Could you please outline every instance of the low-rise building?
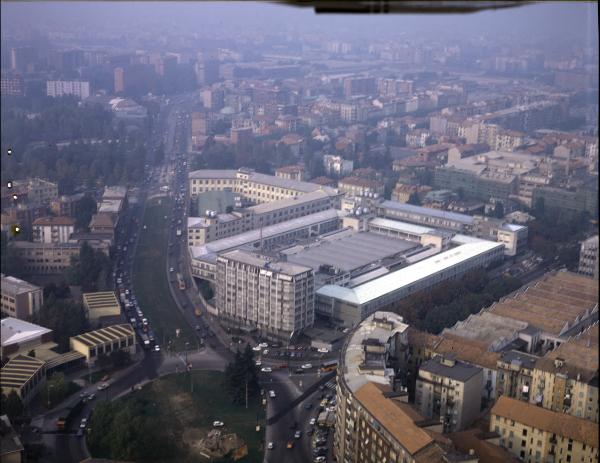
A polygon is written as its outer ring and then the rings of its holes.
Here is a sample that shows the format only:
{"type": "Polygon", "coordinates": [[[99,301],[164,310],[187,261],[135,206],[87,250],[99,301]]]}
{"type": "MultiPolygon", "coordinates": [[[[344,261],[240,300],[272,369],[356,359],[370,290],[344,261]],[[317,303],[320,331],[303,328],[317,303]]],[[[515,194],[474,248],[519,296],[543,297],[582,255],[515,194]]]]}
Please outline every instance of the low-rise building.
{"type": "Polygon", "coordinates": [[[525,462],[547,462],[551,461],[576,462],[594,462],[598,460],[598,424],[590,421],[556,412],[514,399],[502,395],[491,410],[490,430],[500,434],[500,446],[504,448],[525,462]]]}
{"type": "Polygon", "coordinates": [[[308,180],[306,171],[304,167],[300,165],[290,165],[288,166],[284,166],[277,168],[275,172],[275,176],[281,178],[291,180],[300,181],[304,181],[308,180]]]}
{"type": "Polygon", "coordinates": [[[351,174],[353,170],[353,165],[354,165],[352,160],[345,160],[342,156],[336,155],[323,155],[323,163],[326,174],[335,177],[342,177],[351,174]]]}
{"type": "Polygon", "coordinates": [[[120,350],[128,351],[131,354],[135,354],[136,348],[136,337],[135,332],[130,324],[123,324],[121,325],[114,325],[85,333],[70,338],[70,348],[75,351],[85,356],[86,361],[89,365],[93,365],[97,360],[98,356],[103,354],[108,355],[113,352],[120,350]]]}
{"type": "Polygon", "coordinates": [[[50,202],[50,209],[54,215],[59,216],[75,218],[77,214],[80,202],[84,198],[85,194],[81,192],[80,194],[70,195],[71,196],[65,195],[58,197],[60,198],[55,199],[50,202]]]}
{"type": "Polygon", "coordinates": [[[84,308],[86,309],[88,318],[92,324],[96,324],[103,317],[118,317],[121,313],[121,307],[116,297],[115,293],[111,291],[106,292],[84,293],[82,295],[84,308]]]}
{"type": "Polygon", "coordinates": [[[1,274],[1,311],[5,315],[23,320],[27,319],[37,314],[43,305],[44,301],[43,292],[42,288],[14,277],[1,274]]]}
{"type": "Polygon", "coordinates": [[[74,227],[75,223],[73,219],[69,217],[42,217],[35,220],[32,225],[33,229],[33,241],[40,243],[65,243],[69,241],[71,235],[74,231],[74,227]]]}
{"type": "Polygon", "coordinates": [[[13,357],[20,354],[26,354],[43,346],[50,347],[57,346],[52,341],[52,330],[46,328],[26,321],[10,317],[6,317],[1,320],[1,353],[2,359],[13,357]]]}
{"type": "Polygon", "coordinates": [[[36,358],[23,355],[17,355],[10,360],[2,368],[0,372],[0,383],[2,394],[9,395],[11,391],[15,391],[24,405],[28,405],[31,400],[42,388],[46,381],[45,366],[45,362],[36,358]]]}
{"type": "Polygon", "coordinates": [[[347,177],[338,181],[338,189],[342,192],[348,195],[359,196],[364,196],[379,197],[383,196],[385,187],[383,183],[378,181],[355,177],[347,177]]]}
{"type": "Polygon", "coordinates": [[[425,417],[442,422],[444,432],[454,432],[464,429],[472,423],[479,415],[481,404],[481,393],[483,382],[483,370],[478,367],[458,361],[453,355],[447,354],[434,357],[420,366],[416,385],[415,402],[420,411],[425,417]]]}

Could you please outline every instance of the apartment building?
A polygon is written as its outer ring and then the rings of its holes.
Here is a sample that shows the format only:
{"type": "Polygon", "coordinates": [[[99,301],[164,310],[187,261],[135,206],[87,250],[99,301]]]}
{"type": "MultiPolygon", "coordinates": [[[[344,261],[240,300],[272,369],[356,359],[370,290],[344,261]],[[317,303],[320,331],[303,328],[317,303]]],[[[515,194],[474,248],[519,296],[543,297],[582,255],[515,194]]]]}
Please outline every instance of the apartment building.
{"type": "Polygon", "coordinates": [[[597,235],[586,240],[581,243],[579,261],[579,268],[578,270],[580,274],[593,277],[598,279],[599,273],[599,236],[597,235]]]}
{"type": "Polygon", "coordinates": [[[287,340],[314,324],[314,276],[311,268],[285,262],[273,262],[265,257],[245,251],[235,250],[217,256],[216,299],[216,307],[219,317],[235,325],[256,329],[265,337],[287,340]]]}
{"type": "Polygon", "coordinates": [[[74,231],[74,227],[75,223],[73,219],[69,217],[42,217],[35,220],[32,225],[33,241],[39,243],[67,243],[74,231]]]}
{"type": "Polygon", "coordinates": [[[12,192],[18,194],[22,191],[27,197],[27,201],[29,205],[46,205],[58,197],[58,187],[57,183],[53,183],[39,178],[30,178],[32,179],[20,180],[15,180],[13,183],[13,187],[12,192]]]}
{"type": "Polygon", "coordinates": [[[66,81],[59,80],[55,81],[46,81],[46,94],[50,97],[61,97],[67,95],[75,96],[80,99],[87,99],[90,95],[90,81],[66,81]]]}
{"type": "Polygon", "coordinates": [[[305,169],[302,165],[290,165],[288,166],[284,166],[277,168],[275,172],[275,176],[281,178],[289,180],[300,181],[307,181],[307,173],[305,169]]]}
{"type": "Polygon", "coordinates": [[[85,195],[83,192],[79,194],[71,195],[70,196],[64,195],[50,202],[50,209],[54,215],[59,216],[75,218],[78,211],[79,204],[85,195]]]}
{"type": "Polygon", "coordinates": [[[351,174],[353,170],[353,165],[354,165],[352,160],[345,160],[342,156],[336,155],[323,155],[323,163],[326,174],[331,176],[338,177],[342,177],[351,174]]]}
{"type": "Polygon", "coordinates": [[[38,313],[44,303],[43,288],[39,287],[20,279],[14,277],[1,274],[1,310],[6,316],[24,320],[29,318],[38,313]]]}
{"type": "Polygon", "coordinates": [[[435,356],[420,366],[416,383],[415,402],[420,411],[425,417],[442,422],[444,432],[454,432],[464,429],[472,423],[479,414],[481,405],[481,392],[483,385],[483,370],[478,367],[459,361],[451,354],[435,356]]]}
{"type": "Polygon", "coordinates": [[[509,350],[504,352],[500,353],[500,358],[497,362],[497,377],[496,388],[498,396],[504,395],[505,396],[528,402],[532,399],[532,387],[535,367],[539,357],[519,351],[509,350]]]}
{"type": "Polygon", "coordinates": [[[500,446],[506,449],[526,463],[549,462],[557,463],[578,462],[588,462],[592,463],[598,461],[598,424],[590,421],[546,409],[508,397],[502,395],[491,410],[490,431],[498,433],[500,446]]]}
{"type": "Polygon", "coordinates": [[[395,376],[390,360],[406,341],[408,327],[399,315],[389,312],[376,312],[360,323],[349,336],[342,350],[338,369],[337,384],[336,422],[333,449],[336,460],[343,463],[382,462],[441,462],[444,453],[431,434],[431,430],[440,430],[439,422],[428,422],[412,407],[406,403],[406,391],[392,389],[395,376]]]}
{"type": "Polygon", "coordinates": [[[18,254],[24,261],[24,268],[27,273],[32,274],[44,275],[61,274],[71,267],[71,257],[79,255],[80,249],[79,245],[75,243],[39,243],[20,241],[15,241],[14,246],[18,254]]]}

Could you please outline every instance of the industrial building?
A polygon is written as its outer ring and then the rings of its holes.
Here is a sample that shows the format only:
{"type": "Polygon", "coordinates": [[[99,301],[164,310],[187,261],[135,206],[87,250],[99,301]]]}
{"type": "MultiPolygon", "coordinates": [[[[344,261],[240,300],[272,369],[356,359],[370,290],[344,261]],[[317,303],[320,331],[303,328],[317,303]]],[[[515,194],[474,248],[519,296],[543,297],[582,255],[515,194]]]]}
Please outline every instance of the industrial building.
{"type": "Polygon", "coordinates": [[[94,325],[98,323],[102,318],[109,317],[119,317],[121,313],[121,307],[114,292],[110,291],[105,292],[85,293],[82,294],[84,308],[86,309],[89,321],[94,325]]]}
{"type": "Polygon", "coordinates": [[[43,289],[18,278],[1,274],[1,312],[9,317],[24,320],[37,314],[44,302],[43,289]]]}
{"type": "Polygon", "coordinates": [[[236,250],[219,255],[217,259],[216,300],[216,308],[220,319],[240,327],[258,331],[262,337],[288,340],[314,324],[314,280],[312,268],[285,262],[273,262],[262,255],[236,250]]]}
{"type": "Polygon", "coordinates": [[[418,291],[426,289],[447,280],[458,278],[469,271],[478,268],[485,268],[490,264],[503,258],[503,245],[481,240],[476,242],[463,244],[455,248],[440,253],[413,264],[351,288],[335,285],[326,285],[317,290],[316,309],[318,313],[346,326],[354,326],[367,316],[374,312],[394,303],[418,291]]]}
{"type": "Polygon", "coordinates": [[[120,325],[114,325],[97,330],[81,334],[70,338],[70,348],[74,351],[78,352],[84,356],[88,365],[93,365],[100,354],[110,355],[111,352],[122,350],[128,351],[130,354],[134,354],[136,349],[136,337],[135,332],[130,324],[124,324],[120,325]]]}

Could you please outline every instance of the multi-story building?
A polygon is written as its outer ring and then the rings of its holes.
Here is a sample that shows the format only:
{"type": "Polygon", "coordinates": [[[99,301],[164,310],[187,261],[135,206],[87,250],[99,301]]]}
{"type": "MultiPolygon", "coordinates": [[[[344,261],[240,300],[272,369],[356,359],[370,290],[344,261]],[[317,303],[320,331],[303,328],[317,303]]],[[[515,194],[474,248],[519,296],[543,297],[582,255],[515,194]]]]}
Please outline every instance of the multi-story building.
{"type": "Polygon", "coordinates": [[[358,77],[356,78],[348,78],[344,79],[343,85],[344,91],[344,96],[347,98],[358,95],[370,95],[376,93],[376,83],[375,78],[369,77],[358,77]]]}
{"type": "Polygon", "coordinates": [[[18,74],[14,74],[2,73],[0,80],[0,95],[5,96],[24,96],[25,91],[24,82],[22,76],[18,74]]]}
{"type": "Polygon", "coordinates": [[[338,207],[340,199],[340,194],[323,191],[315,191],[295,197],[268,202],[223,214],[219,214],[209,210],[206,217],[188,217],[188,246],[199,246],[206,243],[256,229],[269,226],[319,212],[338,207]]]}
{"type": "Polygon", "coordinates": [[[546,210],[551,210],[566,217],[574,217],[586,211],[592,217],[598,218],[598,182],[592,182],[584,187],[566,189],[547,186],[541,186],[534,189],[532,193],[532,205],[535,206],[542,200],[546,210]]]}
{"type": "Polygon", "coordinates": [[[306,171],[303,165],[289,165],[277,168],[275,172],[275,176],[281,178],[289,180],[302,181],[308,180],[306,171]]]}
{"type": "Polygon", "coordinates": [[[268,258],[239,250],[222,254],[217,257],[216,306],[219,317],[230,323],[256,329],[265,337],[288,340],[314,324],[314,277],[312,268],[284,262],[271,262],[268,258]]]}
{"type": "Polygon", "coordinates": [[[478,367],[459,361],[451,354],[435,356],[420,366],[416,383],[415,402],[421,413],[428,418],[438,420],[442,423],[444,432],[455,432],[463,429],[470,425],[479,414],[481,405],[481,393],[483,386],[483,370],[478,367]]]}
{"type": "Polygon", "coordinates": [[[353,170],[353,165],[354,165],[352,160],[346,160],[342,157],[337,155],[324,155],[323,158],[323,163],[325,170],[326,174],[331,176],[338,177],[342,177],[351,174],[353,170]]]}
{"type": "Polygon", "coordinates": [[[502,395],[491,410],[490,431],[500,434],[499,445],[527,463],[542,462],[598,462],[598,424],[590,421],[556,412],[514,399],[502,395]]]}
{"type": "Polygon", "coordinates": [[[378,197],[383,196],[384,190],[384,185],[382,182],[356,177],[346,177],[338,181],[338,189],[342,192],[350,196],[370,196],[375,198],[378,197]]]}
{"type": "Polygon", "coordinates": [[[497,362],[497,373],[496,390],[498,396],[505,396],[529,402],[532,397],[532,386],[534,374],[534,370],[539,357],[524,352],[511,350],[500,353],[500,358],[497,362]]]}
{"type": "Polygon", "coordinates": [[[579,261],[579,273],[598,279],[599,273],[599,236],[597,235],[586,240],[581,243],[579,261]]]}
{"type": "Polygon", "coordinates": [[[232,144],[237,145],[246,146],[250,144],[254,138],[254,135],[252,127],[238,127],[231,129],[230,139],[232,144]]]}
{"type": "Polygon", "coordinates": [[[58,198],[58,187],[57,183],[53,183],[39,178],[30,178],[32,179],[21,180],[15,180],[13,183],[13,191],[23,191],[27,196],[28,205],[46,205],[57,198],[58,198]]]}
{"type": "Polygon", "coordinates": [[[44,302],[43,289],[30,283],[11,276],[6,276],[2,273],[1,278],[1,312],[7,316],[24,320],[36,315],[41,308],[44,302]]]}
{"type": "Polygon", "coordinates": [[[15,241],[14,246],[18,254],[24,261],[24,268],[27,273],[32,274],[46,275],[55,274],[61,274],[71,267],[71,257],[79,255],[80,248],[78,244],[74,243],[37,243],[21,241],[15,241]]]}
{"type": "Polygon", "coordinates": [[[423,462],[439,463],[443,461],[444,452],[436,442],[432,431],[440,431],[439,422],[427,421],[406,402],[406,391],[394,388],[395,377],[392,359],[405,343],[408,327],[397,314],[388,312],[376,312],[358,325],[350,335],[342,351],[337,377],[337,393],[336,420],[333,453],[339,463],[388,462],[416,463],[423,462]]]}
{"type": "Polygon", "coordinates": [[[87,99],[90,95],[90,82],[84,81],[66,81],[59,80],[55,81],[46,81],[46,94],[50,97],[61,97],[67,95],[73,95],[80,99],[87,99]]]}
{"type": "Polygon", "coordinates": [[[75,218],[78,211],[79,204],[85,195],[84,193],[77,194],[68,196],[64,195],[50,202],[50,208],[53,214],[57,216],[64,216],[68,217],[75,218]]]}
{"type": "Polygon", "coordinates": [[[71,235],[74,231],[74,227],[75,223],[73,219],[69,217],[42,217],[35,220],[32,225],[33,239],[34,242],[43,243],[65,243],[69,241],[71,235]]]}
{"type": "Polygon", "coordinates": [[[225,95],[224,91],[220,89],[207,89],[202,92],[203,103],[204,107],[210,109],[214,111],[218,111],[224,108],[224,101],[225,95]]]}

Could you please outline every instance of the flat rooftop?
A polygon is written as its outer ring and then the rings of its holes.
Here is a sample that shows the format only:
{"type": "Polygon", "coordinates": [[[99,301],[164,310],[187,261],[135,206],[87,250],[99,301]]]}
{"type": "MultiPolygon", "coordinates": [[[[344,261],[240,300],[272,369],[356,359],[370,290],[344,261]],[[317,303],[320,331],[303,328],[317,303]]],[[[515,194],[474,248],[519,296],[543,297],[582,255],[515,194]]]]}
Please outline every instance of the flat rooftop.
{"type": "Polygon", "coordinates": [[[107,292],[83,293],[83,301],[85,306],[87,306],[90,311],[107,308],[120,310],[120,305],[118,301],[114,292],[109,291],[107,292]]]}
{"type": "Polygon", "coordinates": [[[449,378],[456,381],[465,382],[483,370],[481,368],[468,364],[458,360],[454,360],[452,365],[448,365],[443,362],[443,357],[439,355],[423,363],[419,368],[419,372],[423,371],[431,373],[435,375],[449,378]]]}
{"type": "Polygon", "coordinates": [[[278,261],[273,262],[267,257],[241,250],[234,250],[220,255],[222,257],[244,263],[269,270],[289,275],[296,275],[309,272],[312,268],[291,263],[278,261]]]}
{"type": "Polygon", "coordinates": [[[26,293],[33,291],[39,290],[41,288],[30,283],[12,276],[6,276],[3,274],[1,274],[1,290],[2,294],[11,295],[13,297],[19,294],[26,293]]]}
{"type": "MultiPolygon", "coordinates": [[[[408,329],[408,325],[403,322],[403,318],[397,314],[390,312],[378,311],[363,320],[357,328],[352,333],[345,349],[342,353],[343,357],[343,364],[344,380],[351,391],[355,393],[363,386],[369,382],[389,385],[390,379],[388,375],[372,375],[361,372],[360,366],[364,361],[364,352],[363,341],[370,339],[376,339],[385,344],[393,336],[397,333],[403,333],[408,329]],[[384,319],[392,325],[390,327],[376,321],[384,319]]],[[[392,369],[389,374],[394,374],[392,369]]]]}
{"type": "Polygon", "coordinates": [[[318,295],[327,296],[353,304],[358,305],[364,304],[435,274],[499,247],[503,248],[504,244],[486,241],[482,241],[475,243],[468,243],[425,259],[414,264],[396,271],[353,288],[348,288],[337,285],[325,285],[317,291],[318,295]]]}
{"type": "Polygon", "coordinates": [[[461,223],[465,225],[470,225],[474,223],[474,218],[468,215],[452,212],[430,208],[387,200],[376,206],[380,209],[388,209],[417,215],[426,216],[449,220],[461,223]]]}
{"type": "Polygon", "coordinates": [[[268,213],[290,207],[299,206],[322,199],[323,200],[329,199],[330,197],[339,195],[335,192],[329,192],[322,190],[315,191],[312,191],[302,195],[295,197],[262,203],[254,206],[248,207],[247,209],[258,215],[268,213]]]}
{"type": "Polygon", "coordinates": [[[380,260],[401,254],[410,249],[418,248],[418,244],[404,240],[391,238],[373,233],[352,231],[352,234],[340,233],[330,234],[314,243],[306,246],[298,246],[282,251],[287,257],[288,262],[292,262],[313,268],[317,272],[321,265],[330,265],[345,272],[349,272],[380,260]]]}

